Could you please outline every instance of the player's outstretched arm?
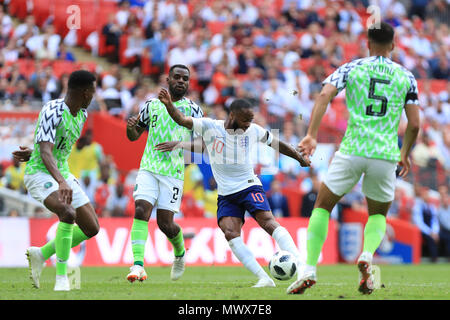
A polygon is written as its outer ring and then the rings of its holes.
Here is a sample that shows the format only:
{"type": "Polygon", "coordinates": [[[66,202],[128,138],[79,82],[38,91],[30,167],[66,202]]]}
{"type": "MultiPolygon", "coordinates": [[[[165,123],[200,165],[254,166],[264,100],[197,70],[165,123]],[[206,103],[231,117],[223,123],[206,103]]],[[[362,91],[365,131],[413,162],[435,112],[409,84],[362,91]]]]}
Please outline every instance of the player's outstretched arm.
{"type": "Polygon", "coordinates": [[[173,105],[171,97],[169,93],[166,89],[162,88],[160,92],[159,91],[158,99],[165,105],[168,112],[171,117],[177,124],[186,128],[190,130],[193,128],[193,124],[192,117],[188,116],[186,116],[181,112],[173,105]]]}
{"type": "Polygon", "coordinates": [[[139,126],[138,127],[139,120],[139,116],[133,116],[135,117],[130,117],[127,122],[127,138],[131,141],[133,141],[137,140],[141,136],[145,129],[139,126]]]}
{"type": "Polygon", "coordinates": [[[405,177],[408,173],[410,168],[410,162],[409,157],[412,147],[415,142],[419,132],[420,128],[420,119],[419,106],[414,104],[409,104],[405,106],[405,112],[408,122],[401,150],[401,160],[399,164],[402,168],[399,174],[401,177],[405,177]]]}
{"type": "Polygon", "coordinates": [[[170,141],[157,144],[153,149],[162,152],[169,152],[181,148],[188,151],[199,153],[203,153],[203,152],[205,148],[205,144],[203,143],[203,139],[199,138],[198,138],[191,141],[170,141]]]}
{"type": "Polygon", "coordinates": [[[270,145],[272,148],[278,151],[282,154],[292,158],[296,160],[300,163],[302,167],[305,167],[310,166],[311,163],[308,156],[304,156],[293,147],[287,143],[284,142],[275,138],[274,137],[270,145]]]}
{"type": "Polygon", "coordinates": [[[325,84],[316,100],[312,111],[310,125],[309,125],[307,134],[298,145],[298,149],[303,155],[310,156],[314,153],[317,143],[317,137],[320,124],[330,102],[338,92],[337,88],[331,84],[325,84]]]}
{"type": "Polygon", "coordinates": [[[40,152],[42,160],[45,166],[52,177],[56,180],[59,185],[59,197],[62,202],[67,204],[71,204],[72,200],[72,190],[69,186],[64,178],[58,169],[56,161],[53,155],[53,150],[54,144],[50,142],[39,142],[40,148],[40,152]]]}
{"type": "Polygon", "coordinates": [[[15,159],[20,162],[25,162],[29,161],[31,155],[33,151],[33,150],[27,147],[23,146],[19,146],[19,148],[20,150],[13,151],[12,154],[14,158],[15,159]]]}

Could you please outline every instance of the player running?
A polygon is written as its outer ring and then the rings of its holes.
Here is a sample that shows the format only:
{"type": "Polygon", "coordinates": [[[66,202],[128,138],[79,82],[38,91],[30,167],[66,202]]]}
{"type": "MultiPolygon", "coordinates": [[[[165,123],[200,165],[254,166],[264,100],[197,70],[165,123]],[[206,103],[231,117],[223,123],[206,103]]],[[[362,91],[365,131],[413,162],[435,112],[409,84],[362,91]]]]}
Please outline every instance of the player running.
{"type": "Polygon", "coordinates": [[[407,175],[410,167],[409,154],[418,134],[420,125],[417,84],[413,75],[403,67],[389,59],[390,53],[393,49],[394,29],[388,24],[383,22],[368,29],[368,45],[370,57],[356,60],[342,65],[323,82],[324,86],[319,96],[316,100],[307,134],[299,144],[299,151],[309,156],[313,154],[316,148],[319,125],[329,103],[336,94],[346,87],[346,100],[349,113],[348,126],[340,147],[330,165],[327,176],[322,184],[309,222],[307,242],[307,260],[304,275],[288,287],[287,293],[300,294],[317,282],[316,267],[321,250],[327,236],[330,212],[343,195],[350,191],[364,173],[362,189],[367,201],[369,217],[364,230],[364,241],[363,250],[357,262],[358,268],[362,278],[359,284],[359,291],[364,294],[371,294],[374,288],[371,272],[372,256],[384,237],[386,226],[386,214],[394,197],[397,162],[403,167],[400,173],[401,178],[407,175]],[[403,109],[405,111],[408,123],[401,151],[398,146],[398,128],[403,109]]]}
{"type": "MultiPolygon", "coordinates": [[[[141,162],[133,195],[135,202],[135,213],[131,231],[131,239],[134,262],[127,277],[128,281],[133,282],[137,280],[142,281],[148,278],[144,268],[144,254],[148,233],[148,222],[153,208],[157,207],[157,223],[159,228],[167,237],[173,246],[175,257],[171,272],[171,280],[178,280],[184,272],[185,266],[185,250],[182,229],[173,219],[175,213],[179,211],[183,189],[184,173],[184,159],[182,150],[175,151],[170,155],[154,149],[159,143],[169,140],[187,140],[189,136],[189,131],[179,126],[172,120],[162,102],[157,99],[151,99],[145,103],[138,116],[129,119],[127,125],[127,136],[130,141],[134,141],[138,139],[147,127],[149,130],[148,139],[141,162]]],[[[185,114],[199,118],[203,116],[201,108],[185,96],[189,87],[190,71],[185,65],[175,65],[170,68],[167,81],[171,98],[175,106],[185,114]]]]}
{"type": "MultiPolygon", "coordinates": [[[[279,152],[299,161],[302,166],[309,166],[309,160],[305,160],[293,147],[277,139],[268,131],[257,125],[252,123],[254,114],[250,103],[243,99],[236,99],[230,106],[231,111],[226,120],[214,120],[207,118],[198,119],[184,115],[173,103],[169,94],[166,90],[162,89],[159,94],[159,99],[166,107],[173,120],[181,126],[193,131],[203,137],[203,141],[208,151],[213,174],[218,186],[218,210],[217,214],[218,224],[225,236],[232,251],[245,267],[260,279],[253,287],[275,287],[275,283],[258,263],[252,253],[244,243],[241,237],[241,230],[244,223],[244,215],[247,210],[262,228],[274,238],[281,250],[290,251],[300,263],[299,252],[287,230],[275,220],[260,181],[253,171],[253,166],[249,159],[256,145],[261,142],[273,147],[279,146],[279,152]]],[[[159,146],[158,149],[171,150],[177,142],[169,142],[159,146]]]]}
{"type": "Polygon", "coordinates": [[[25,172],[24,183],[31,196],[57,215],[59,219],[55,238],[41,247],[29,247],[26,253],[29,263],[33,287],[40,288],[40,276],[46,260],[56,253],[56,276],[55,291],[69,291],[70,287],[67,275],[67,262],[69,258],[71,248],[96,235],[99,230],[99,224],[93,207],[74,176],[70,173],[67,161],[73,146],[80,136],[84,124],[87,118],[87,109],[95,92],[95,76],[88,71],[80,70],[72,73],[69,78],[67,94],[64,99],[52,100],[45,104],[39,115],[34,138],[34,150],[22,147],[13,153],[14,157],[21,161],[28,161],[25,172]]]}

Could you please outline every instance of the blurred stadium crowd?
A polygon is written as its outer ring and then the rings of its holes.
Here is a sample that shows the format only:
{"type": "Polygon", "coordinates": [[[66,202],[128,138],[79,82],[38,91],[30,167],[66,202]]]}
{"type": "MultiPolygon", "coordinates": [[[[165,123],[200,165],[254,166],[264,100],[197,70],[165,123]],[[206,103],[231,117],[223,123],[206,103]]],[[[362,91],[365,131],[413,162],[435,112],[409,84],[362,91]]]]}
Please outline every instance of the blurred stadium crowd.
{"type": "MultiPolygon", "coordinates": [[[[379,7],[382,19],[395,26],[396,44],[391,58],[412,71],[419,83],[420,104],[422,109],[422,131],[412,153],[413,169],[405,183],[400,181],[389,215],[415,223],[430,240],[430,253],[439,239],[450,239],[450,222],[448,187],[450,179],[450,32],[450,2],[445,0],[356,0],[352,1],[304,0],[251,0],[215,1],[211,0],[121,1],[83,1],[81,10],[98,11],[98,22],[90,29],[69,30],[58,21],[58,6],[67,6],[68,1],[32,1],[32,9],[26,1],[3,0],[0,9],[0,111],[39,110],[43,103],[65,95],[69,73],[78,68],[85,68],[97,74],[98,84],[96,96],[88,110],[107,113],[124,120],[136,114],[145,101],[156,96],[160,87],[164,86],[168,67],[179,62],[191,68],[190,98],[202,106],[206,116],[224,120],[229,104],[236,98],[247,98],[257,106],[255,122],[267,128],[280,130],[280,138],[294,145],[304,136],[315,97],[321,89],[321,81],[337,67],[348,61],[367,56],[365,30],[370,14],[367,9],[371,4],[379,7]],[[75,46],[82,47],[93,55],[109,62],[107,70],[94,62],[77,62],[73,50],[75,46]],[[125,67],[133,80],[123,77],[125,67]]],[[[112,158],[103,154],[101,146],[92,140],[92,132],[88,130],[74,148],[69,164],[101,216],[133,216],[132,190],[134,173],[124,176],[117,169],[112,158]]],[[[284,156],[266,153],[255,168],[258,173],[265,168],[264,183],[276,216],[289,216],[288,199],[284,193],[287,187],[299,190],[302,197],[299,215],[309,217],[325,170],[304,170],[284,156]]],[[[184,216],[215,216],[217,194],[214,179],[192,163],[186,168],[185,193],[181,210],[184,216]]],[[[335,148],[345,132],[347,115],[342,92],[332,102],[322,124],[319,142],[335,148]]],[[[27,120],[13,121],[0,119],[0,138],[3,144],[31,146],[35,123],[27,120]]],[[[13,162],[10,156],[3,153],[0,166],[0,186],[25,192],[22,181],[24,164],[13,162]]],[[[343,208],[364,210],[365,200],[358,185],[353,192],[344,197],[333,215],[338,221],[343,208]]],[[[400,122],[400,145],[406,128],[406,117],[400,122]]],[[[22,215],[16,209],[7,215],[22,215]]],[[[36,216],[46,216],[40,210],[36,216]]]]}

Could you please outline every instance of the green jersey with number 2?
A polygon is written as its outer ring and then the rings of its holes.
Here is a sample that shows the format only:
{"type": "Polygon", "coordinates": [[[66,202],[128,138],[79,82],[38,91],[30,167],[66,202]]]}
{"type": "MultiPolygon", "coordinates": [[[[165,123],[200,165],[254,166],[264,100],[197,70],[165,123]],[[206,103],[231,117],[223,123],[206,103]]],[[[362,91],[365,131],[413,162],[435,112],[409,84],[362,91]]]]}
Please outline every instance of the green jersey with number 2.
{"type": "MultiPolygon", "coordinates": [[[[184,163],[183,150],[179,149],[171,152],[161,152],[153,149],[157,144],[170,141],[180,141],[187,140],[190,136],[190,131],[174,122],[168,113],[164,104],[158,99],[151,99],[144,104],[139,113],[139,121],[138,126],[144,128],[148,128],[149,132],[146,146],[140,164],[140,168],[160,175],[167,176],[182,180],[184,179],[184,163]]],[[[203,112],[199,106],[189,99],[184,97],[172,104],[184,114],[190,116],[199,118],[203,117],[203,112]]]]}
{"type": "Polygon", "coordinates": [[[400,65],[383,56],[374,56],[360,59],[344,64],[322,82],[332,84],[340,91],[346,87],[346,103],[349,115],[346,131],[339,150],[343,154],[396,161],[400,161],[400,152],[398,144],[398,128],[404,106],[408,104],[418,104],[418,98],[417,83],[412,73],[400,65]]]}

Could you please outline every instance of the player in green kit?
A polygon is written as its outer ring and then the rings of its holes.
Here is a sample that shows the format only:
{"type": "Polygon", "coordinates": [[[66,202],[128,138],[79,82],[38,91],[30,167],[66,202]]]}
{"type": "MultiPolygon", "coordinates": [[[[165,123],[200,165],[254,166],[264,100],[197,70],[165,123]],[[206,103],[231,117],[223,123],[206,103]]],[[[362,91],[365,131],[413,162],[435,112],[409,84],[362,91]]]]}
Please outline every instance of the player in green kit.
{"type": "Polygon", "coordinates": [[[67,161],[73,146],[80,136],[84,124],[87,118],[87,109],[95,92],[95,76],[88,71],[80,70],[72,73],[69,78],[67,96],[63,99],[52,100],[45,104],[39,115],[34,138],[34,149],[23,148],[13,153],[16,158],[22,161],[28,161],[25,172],[24,183],[31,196],[57,215],[60,221],[57,228],[55,239],[40,247],[30,247],[27,251],[33,285],[39,289],[39,280],[45,261],[56,252],[56,276],[55,291],[69,291],[70,287],[67,275],[67,263],[71,248],[96,235],[99,230],[98,220],[93,207],[74,176],[70,173],[67,161]]]}
{"type": "MultiPolygon", "coordinates": [[[[134,141],[138,139],[147,127],[149,131],[148,138],[137,177],[133,195],[135,202],[135,214],[131,231],[131,239],[134,262],[127,277],[128,281],[133,282],[137,280],[144,281],[147,277],[144,267],[144,254],[148,233],[148,221],[155,206],[157,210],[157,224],[161,231],[167,236],[173,247],[175,256],[171,272],[171,280],[178,280],[184,272],[185,266],[185,252],[183,234],[181,228],[173,219],[175,213],[179,211],[183,189],[184,173],[184,158],[182,148],[167,154],[158,149],[158,145],[166,141],[180,141],[189,140],[186,145],[190,146],[190,131],[176,124],[167,112],[163,103],[157,99],[151,99],[142,107],[138,116],[129,119],[127,125],[127,136],[130,141],[134,141]]],[[[201,108],[185,96],[189,87],[190,71],[185,65],[175,65],[170,68],[167,80],[170,94],[176,107],[186,115],[201,118],[203,114],[201,108]]]]}
{"type": "Polygon", "coordinates": [[[401,167],[400,176],[404,177],[408,172],[410,167],[409,154],[418,134],[420,123],[417,84],[413,75],[403,67],[389,59],[390,53],[393,49],[394,30],[389,24],[382,22],[370,27],[368,31],[368,46],[371,56],[346,63],[340,67],[324,81],[322,90],[315,102],[307,134],[298,145],[299,151],[308,156],[312,155],[315,150],[320,123],[329,103],[337,93],[346,88],[346,102],[349,115],[347,129],[339,149],[331,163],[326,177],[320,188],[314,208],[309,222],[307,234],[307,260],[303,276],[288,287],[287,293],[300,294],[317,282],[316,265],[327,235],[330,212],[343,195],[350,191],[364,174],[362,188],[367,200],[369,217],[364,230],[364,238],[363,251],[358,260],[358,268],[361,275],[359,291],[364,294],[371,294],[374,288],[371,270],[372,256],[384,237],[386,226],[386,214],[394,197],[397,162],[401,167]],[[404,109],[408,123],[401,151],[398,146],[398,125],[404,109]]]}

